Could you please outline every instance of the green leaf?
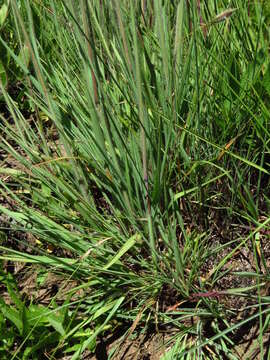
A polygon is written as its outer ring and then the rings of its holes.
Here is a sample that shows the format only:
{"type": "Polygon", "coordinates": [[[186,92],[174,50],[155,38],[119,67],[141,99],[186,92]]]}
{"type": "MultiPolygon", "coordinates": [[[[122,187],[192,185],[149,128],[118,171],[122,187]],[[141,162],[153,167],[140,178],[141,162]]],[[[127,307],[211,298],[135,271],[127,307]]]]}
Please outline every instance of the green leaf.
{"type": "Polygon", "coordinates": [[[141,236],[138,234],[136,234],[127,240],[127,241],[118,252],[112,259],[112,260],[107,263],[104,267],[104,271],[108,269],[120,259],[135,243],[140,241],[141,240],[141,236]]]}
{"type": "Polygon", "coordinates": [[[31,304],[29,307],[27,312],[26,315],[29,322],[33,326],[37,324],[48,324],[48,309],[45,307],[44,306],[31,304]]]}
{"type": "Polygon", "coordinates": [[[30,60],[30,52],[28,47],[25,43],[22,47],[18,56],[18,60],[23,63],[24,63],[24,65],[28,68],[30,60]]]}
{"type": "Polygon", "coordinates": [[[81,346],[80,344],[76,344],[72,346],[67,348],[66,350],[65,348],[65,353],[69,353],[73,352],[72,353],[76,351],[80,351],[79,350],[81,346]]]}
{"type": "Polygon", "coordinates": [[[203,183],[199,186],[194,187],[180,192],[176,194],[175,193],[174,200],[175,201],[181,198],[182,197],[187,195],[198,190],[203,188],[211,183],[215,182],[221,178],[225,175],[227,174],[225,173],[223,173],[203,183]]]}
{"type": "MultiPolygon", "coordinates": [[[[51,344],[56,344],[59,340],[59,336],[55,331],[51,332],[47,332],[43,327],[42,332],[38,338],[38,342],[34,344],[36,345],[31,344],[28,348],[27,346],[24,352],[24,358],[22,359],[29,359],[29,357],[31,354],[35,354],[38,350],[44,348],[45,346],[47,347],[51,344]]],[[[35,358],[37,357],[33,357],[31,358],[35,358]]]]}
{"type": "Polygon", "coordinates": [[[43,196],[47,198],[51,196],[51,189],[47,186],[44,184],[42,184],[41,187],[41,191],[43,195],[43,196]]]}
{"type": "Polygon", "coordinates": [[[65,331],[62,323],[63,321],[63,317],[61,316],[56,316],[55,314],[51,314],[53,315],[48,316],[48,321],[51,326],[59,333],[63,336],[65,335],[65,331]]]}
{"type": "Polygon", "coordinates": [[[114,302],[107,304],[106,304],[102,307],[96,311],[93,317],[93,321],[94,320],[100,316],[107,312],[115,305],[115,300],[114,302]]]}
{"type": "Polygon", "coordinates": [[[269,96],[270,94],[270,64],[268,64],[268,66],[263,78],[262,83],[263,87],[264,87],[268,94],[269,96]]]}
{"type": "Polygon", "coordinates": [[[19,310],[22,310],[24,307],[24,303],[20,300],[20,296],[12,287],[10,283],[7,283],[7,289],[10,296],[16,306],[19,310]]]}
{"type": "Polygon", "coordinates": [[[10,306],[6,305],[4,301],[0,297],[0,311],[2,311],[3,315],[16,326],[19,331],[20,335],[22,335],[23,331],[23,323],[20,314],[21,313],[10,306]]]}
{"type": "Polygon", "coordinates": [[[8,14],[8,4],[5,3],[1,6],[0,11],[0,28],[2,28],[4,24],[8,14]]]}
{"type": "Polygon", "coordinates": [[[108,323],[113,316],[116,312],[124,300],[126,298],[123,296],[116,300],[113,308],[106,319],[103,324],[96,329],[92,336],[91,336],[85,341],[83,343],[80,349],[75,353],[71,359],[71,360],[75,360],[79,358],[79,357],[82,353],[97,337],[102,331],[107,323],[108,323]]]}
{"type": "Polygon", "coordinates": [[[2,62],[0,60],[0,79],[1,83],[4,88],[7,86],[8,82],[7,74],[4,66],[2,62]]]}

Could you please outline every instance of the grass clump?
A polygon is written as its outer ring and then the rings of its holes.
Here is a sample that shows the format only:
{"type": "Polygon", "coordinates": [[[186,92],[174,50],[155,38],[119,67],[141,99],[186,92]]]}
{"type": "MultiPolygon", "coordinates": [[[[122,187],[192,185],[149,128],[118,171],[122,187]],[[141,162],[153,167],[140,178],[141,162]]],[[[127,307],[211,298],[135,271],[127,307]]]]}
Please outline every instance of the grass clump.
{"type": "Polygon", "coordinates": [[[27,111],[18,102],[9,88],[2,88],[3,113],[1,117],[2,143],[1,185],[3,234],[1,257],[3,261],[25,263],[25,273],[37,264],[37,283],[45,270],[64,279],[45,306],[37,307],[38,299],[28,294],[27,302],[20,299],[20,287],[12,290],[3,268],[3,283],[12,301],[4,304],[2,324],[15,328],[13,339],[6,347],[15,360],[21,350],[27,359],[41,351],[52,359],[72,352],[72,359],[83,358],[87,351],[94,352],[112,334],[118,334],[120,341],[109,347],[110,358],[117,358],[119,343],[124,347],[120,356],[124,356],[129,339],[136,335],[140,342],[148,335],[165,331],[167,336],[162,359],[184,359],[241,358],[244,348],[238,344],[242,331],[255,335],[255,324],[259,324],[252,348],[263,356],[268,351],[264,345],[269,319],[267,284],[268,280],[269,192],[267,188],[269,181],[269,83],[268,28],[264,25],[264,4],[256,3],[250,7],[242,0],[217,2],[161,1],[80,1],[76,4],[71,1],[10,2],[10,15],[16,27],[16,47],[1,37],[1,44],[24,73],[23,85],[28,104],[27,111]],[[40,326],[46,327],[46,336],[37,344],[35,332],[40,326]],[[72,289],[65,289],[64,284],[73,283],[72,289]],[[27,328],[22,328],[26,312],[27,328]],[[22,54],[29,55],[29,64],[22,54]],[[17,46],[26,50],[18,53],[17,46]],[[41,30],[37,32],[37,20],[41,30]]]}

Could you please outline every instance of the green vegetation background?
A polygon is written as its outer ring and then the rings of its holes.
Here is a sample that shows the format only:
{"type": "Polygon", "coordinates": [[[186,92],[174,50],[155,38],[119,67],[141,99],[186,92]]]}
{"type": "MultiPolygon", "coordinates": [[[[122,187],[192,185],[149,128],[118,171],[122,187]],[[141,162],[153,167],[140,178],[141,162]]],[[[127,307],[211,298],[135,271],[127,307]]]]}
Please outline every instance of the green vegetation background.
{"type": "Polygon", "coordinates": [[[234,335],[245,325],[256,321],[259,326],[255,347],[262,356],[267,355],[264,342],[269,326],[269,297],[265,289],[269,279],[267,241],[269,237],[269,106],[270,84],[269,49],[269,6],[266,2],[228,1],[85,1],[21,1],[1,1],[0,13],[1,147],[1,264],[0,353],[3,359],[39,359],[46,354],[52,359],[61,359],[62,354],[71,354],[71,359],[81,359],[86,351],[94,353],[100,338],[118,333],[121,341],[110,348],[109,358],[113,358],[129,338],[144,336],[148,331],[172,330],[165,347],[168,351],[161,359],[219,359],[226,355],[236,360],[237,344],[234,335]],[[49,273],[62,279],[45,304],[38,300],[39,291],[46,282],[49,273]],[[30,273],[36,273],[34,291],[23,296],[19,275],[23,281],[30,273]],[[248,251],[250,268],[232,266],[240,251],[248,251]],[[234,305],[239,301],[253,309],[243,319],[234,305]],[[10,264],[25,263],[20,274],[15,274],[10,264]]]}

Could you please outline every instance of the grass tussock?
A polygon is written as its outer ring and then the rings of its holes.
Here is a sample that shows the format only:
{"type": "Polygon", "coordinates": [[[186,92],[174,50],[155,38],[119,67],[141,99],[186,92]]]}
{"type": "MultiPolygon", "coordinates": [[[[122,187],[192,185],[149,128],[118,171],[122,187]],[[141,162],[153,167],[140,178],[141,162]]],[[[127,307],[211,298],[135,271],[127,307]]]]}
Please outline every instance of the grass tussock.
{"type": "Polygon", "coordinates": [[[10,36],[0,30],[0,50],[8,61],[9,67],[0,64],[1,104],[0,231],[1,285],[0,333],[0,353],[3,359],[38,359],[41,353],[49,359],[81,359],[103,346],[109,359],[133,359],[127,349],[132,339],[138,358],[146,356],[141,347],[149,336],[166,333],[164,340],[156,340],[156,354],[148,354],[150,359],[242,359],[245,354],[268,358],[269,298],[269,178],[270,86],[269,41],[269,10],[264,1],[128,1],[11,1],[7,3],[8,14],[2,22],[10,36]],[[50,290],[42,301],[41,289],[50,290]],[[27,278],[35,285],[28,291],[27,278]]]}

